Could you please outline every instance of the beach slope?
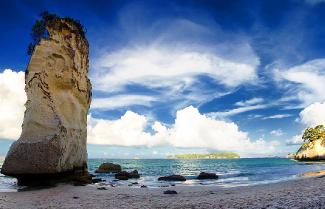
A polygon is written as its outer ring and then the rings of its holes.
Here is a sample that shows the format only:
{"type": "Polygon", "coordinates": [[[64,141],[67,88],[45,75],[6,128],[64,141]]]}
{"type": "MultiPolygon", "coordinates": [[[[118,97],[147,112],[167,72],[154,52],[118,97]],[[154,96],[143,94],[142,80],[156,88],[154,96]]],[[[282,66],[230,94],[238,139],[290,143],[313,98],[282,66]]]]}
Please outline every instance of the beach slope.
{"type": "Polygon", "coordinates": [[[95,185],[82,186],[62,185],[53,188],[12,193],[0,193],[0,208],[8,208],[12,209],[17,208],[114,208],[211,208],[325,208],[325,178],[319,177],[307,178],[278,183],[252,186],[245,186],[233,188],[220,188],[213,186],[180,186],[165,188],[144,188],[116,187],[118,188],[107,187],[107,190],[98,190],[95,185]],[[171,195],[163,194],[164,190],[176,190],[178,194],[171,195]]]}

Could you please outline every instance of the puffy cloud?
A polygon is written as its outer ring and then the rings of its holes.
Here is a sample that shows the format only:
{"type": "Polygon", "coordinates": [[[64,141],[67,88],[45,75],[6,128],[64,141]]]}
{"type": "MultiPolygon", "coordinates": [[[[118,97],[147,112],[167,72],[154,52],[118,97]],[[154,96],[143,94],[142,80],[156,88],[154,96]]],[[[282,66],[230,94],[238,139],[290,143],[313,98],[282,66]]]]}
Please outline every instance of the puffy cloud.
{"type": "Polygon", "coordinates": [[[275,129],[277,130],[272,130],[270,133],[271,135],[276,136],[282,136],[283,135],[283,131],[280,129],[275,129]]]}
{"type": "Polygon", "coordinates": [[[298,135],[296,135],[286,141],[287,145],[301,145],[303,143],[302,134],[298,135]]]}
{"type": "Polygon", "coordinates": [[[128,146],[147,146],[170,145],[175,147],[188,148],[192,147],[201,148],[208,148],[217,150],[234,151],[246,154],[250,153],[259,154],[265,154],[274,152],[274,146],[267,143],[263,140],[251,141],[246,132],[240,131],[238,127],[235,123],[212,119],[200,113],[196,108],[190,106],[181,110],[177,111],[175,122],[170,128],[157,121],[151,126],[153,133],[146,131],[148,125],[146,117],[130,111],[127,111],[124,116],[117,120],[112,120],[94,119],[90,115],[88,129],[89,135],[88,142],[96,144],[104,144],[128,146]]]}
{"type": "Polygon", "coordinates": [[[276,79],[279,83],[281,87],[287,90],[287,96],[285,96],[285,99],[290,100],[298,100],[302,102],[302,106],[304,107],[313,103],[325,100],[325,59],[316,59],[307,62],[303,64],[295,66],[291,68],[282,70],[276,69],[274,73],[276,79]]]}
{"type": "Polygon", "coordinates": [[[91,104],[91,108],[93,109],[110,110],[123,107],[128,107],[134,105],[150,106],[152,102],[153,102],[157,99],[156,98],[152,96],[142,95],[116,95],[118,96],[114,96],[107,98],[94,98],[91,104]]]}
{"type": "Polygon", "coordinates": [[[5,69],[0,75],[0,138],[7,139],[16,139],[20,136],[21,130],[21,126],[23,119],[25,109],[24,104],[26,101],[26,95],[24,89],[24,72],[16,72],[9,69],[5,69]]]}
{"type": "Polygon", "coordinates": [[[247,53],[251,53],[251,59],[233,60],[219,56],[208,49],[201,49],[182,46],[173,47],[164,45],[154,44],[142,46],[128,47],[104,55],[99,59],[95,63],[96,72],[92,75],[94,82],[94,88],[98,90],[107,91],[114,91],[123,89],[125,86],[135,84],[146,86],[152,88],[165,87],[176,91],[185,87],[190,86],[198,75],[205,75],[209,76],[219,83],[229,87],[235,87],[239,85],[255,81],[257,77],[256,68],[259,64],[259,60],[248,45],[241,46],[247,49],[247,53]]]}
{"type": "MultiPolygon", "coordinates": [[[[306,129],[308,127],[313,127],[317,125],[325,125],[325,102],[317,102],[308,106],[300,112],[298,121],[306,125],[306,129]]],[[[291,145],[302,144],[303,142],[302,138],[304,130],[303,130],[301,134],[296,135],[291,138],[292,139],[287,140],[287,144],[291,145]]]]}
{"type": "Polygon", "coordinates": [[[301,122],[308,126],[314,126],[322,124],[325,125],[325,102],[319,103],[321,102],[318,102],[314,103],[305,108],[304,110],[300,112],[300,118],[301,122]]]}

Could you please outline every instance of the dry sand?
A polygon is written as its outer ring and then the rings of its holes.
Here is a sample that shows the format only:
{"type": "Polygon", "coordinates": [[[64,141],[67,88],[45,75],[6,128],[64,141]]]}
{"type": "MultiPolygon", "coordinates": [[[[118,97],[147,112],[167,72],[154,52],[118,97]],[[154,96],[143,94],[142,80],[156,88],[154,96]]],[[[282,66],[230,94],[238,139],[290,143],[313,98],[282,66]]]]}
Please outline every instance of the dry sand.
{"type": "Polygon", "coordinates": [[[96,185],[81,186],[63,185],[52,188],[30,191],[7,193],[0,193],[0,209],[8,208],[12,209],[17,208],[101,208],[99,209],[108,208],[180,208],[247,208],[325,208],[325,178],[319,177],[313,177],[279,183],[251,186],[246,186],[231,188],[221,188],[213,186],[179,186],[164,188],[155,188],[107,187],[107,190],[98,190],[96,185]],[[164,190],[176,190],[178,194],[171,195],[163,194],[164,190]]]}

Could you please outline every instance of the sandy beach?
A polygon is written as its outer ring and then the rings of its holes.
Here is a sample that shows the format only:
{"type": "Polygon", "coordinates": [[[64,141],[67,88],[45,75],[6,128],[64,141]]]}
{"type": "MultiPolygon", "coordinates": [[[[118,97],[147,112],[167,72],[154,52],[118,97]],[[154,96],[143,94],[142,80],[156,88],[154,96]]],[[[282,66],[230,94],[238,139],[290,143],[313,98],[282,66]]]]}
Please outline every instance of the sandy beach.
{"type": "Polygon", "coordinates": [[[0,193],[0,209],[29,208],[130,208],[230,208],[325,208],[325,178],[321,177],[312,177],[302,179],[270,184],[250,186],[245,186],[229,188],[220,188],[213,186],[180,186],[164,188],[143,188],[121,187],[114,187],[106,186],[107,190],[98,190],[98,185],[79,186],[65,185],[60,185],[56,187],[31,191],[4,193],[0,193]],[[167,190],[175,190],[179,194],[162,194],[167,190]]]}

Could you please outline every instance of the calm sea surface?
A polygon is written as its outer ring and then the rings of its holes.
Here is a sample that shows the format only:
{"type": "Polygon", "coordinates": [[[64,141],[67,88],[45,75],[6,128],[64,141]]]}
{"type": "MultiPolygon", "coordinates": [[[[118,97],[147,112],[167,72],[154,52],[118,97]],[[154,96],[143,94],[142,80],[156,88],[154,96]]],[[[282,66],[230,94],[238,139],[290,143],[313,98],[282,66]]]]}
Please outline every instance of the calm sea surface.
{"type": "MultiPolygon", "coordinates": [[[[150,187],[155,187],[166,186],[170,183],[162,182],[158,182],[157,178],[164,175],[179,174],[184,175],[188,180],[183,183],[175,183],[182,185],[214,185],[222,187],[228,187],[248,185],[269,183],[288,180],[298,178],[297,174],[303,173],[309,171],[321,170],[325,169],[325,163],[302,163],[284,158],[244,158],[240,159],[213,159],[191,160],[154,159],[129,160],[121,159],[89,159],[88,165],[91,173],[103,162],[111,162],[120,164],[124,170],[132,170],[137,169],[141,175],[140,180],[132,179],[128,181],[119,181],[113,183],[121,186],[129,184],[133,182],[137,182],[141,185],[146,185],[150,187]],[[201,171],[214,172],[219,175],[219,180],[195,180],[196,177],[201,171]]],[[[1,175],[0,176],[0,191],[13,191],[17,190],[15,179],[1,175]]],[[[115,176],[111,174],[100,174],[99,177],[107,180],[107,182],[112,182],[115,176]]],[[[3,159],[0,159],[0,166],[1,166],[3,159]]]]}

